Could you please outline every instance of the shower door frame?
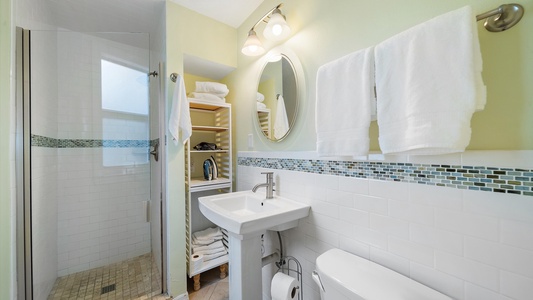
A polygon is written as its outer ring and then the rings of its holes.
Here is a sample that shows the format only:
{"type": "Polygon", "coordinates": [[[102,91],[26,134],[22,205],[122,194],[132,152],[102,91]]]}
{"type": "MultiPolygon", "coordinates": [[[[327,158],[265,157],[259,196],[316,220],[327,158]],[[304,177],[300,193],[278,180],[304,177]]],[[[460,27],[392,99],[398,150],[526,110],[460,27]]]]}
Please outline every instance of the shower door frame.
{"type": "Polygon", "coordinates": [[[31,196],[31,122],[30,95],[31,91],[30,86],[30,70],[31,65],[30,56],[30,31],[17,27],[16,32],[16,125],[15,152],[16,168],[16,224],[17,282],[17,298],[30,300],[33,299],[32,243],[31,196]]]}

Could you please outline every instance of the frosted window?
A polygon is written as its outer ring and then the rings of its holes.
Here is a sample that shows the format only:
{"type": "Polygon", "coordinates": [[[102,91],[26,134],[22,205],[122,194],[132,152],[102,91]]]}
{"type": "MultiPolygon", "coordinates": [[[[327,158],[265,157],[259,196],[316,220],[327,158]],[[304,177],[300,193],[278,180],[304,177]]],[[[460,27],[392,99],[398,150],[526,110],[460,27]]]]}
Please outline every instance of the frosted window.
{"type": "Polygon", "coordinates": [[[102,101],[102,109],[144,115],[148,115],[148,77],[146,73],[140,71],[101,59],[102,101]]]}

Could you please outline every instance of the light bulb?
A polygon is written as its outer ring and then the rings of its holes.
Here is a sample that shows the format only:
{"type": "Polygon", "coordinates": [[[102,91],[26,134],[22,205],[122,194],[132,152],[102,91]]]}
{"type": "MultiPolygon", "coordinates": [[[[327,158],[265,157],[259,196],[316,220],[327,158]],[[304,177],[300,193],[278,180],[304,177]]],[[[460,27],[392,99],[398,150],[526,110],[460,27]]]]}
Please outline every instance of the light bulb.
{"type": "Polygon", "coordinates": [[[290,35],[291,30],[286,21],[284,17],[279,9],[275,9],[272,13],[268,22],[263,32],[263,34],[266,38],[271,40],[276,41],[282,40],[286,38],[290,35]]]}

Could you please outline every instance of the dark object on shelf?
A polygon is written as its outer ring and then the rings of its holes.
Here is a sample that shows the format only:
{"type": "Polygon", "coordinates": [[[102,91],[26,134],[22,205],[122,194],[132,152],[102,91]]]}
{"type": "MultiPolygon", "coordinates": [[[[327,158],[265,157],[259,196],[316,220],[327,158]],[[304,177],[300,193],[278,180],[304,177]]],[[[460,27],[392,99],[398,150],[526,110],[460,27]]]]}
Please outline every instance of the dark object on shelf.
{"type": "Polygon", "coordinates": [[[206,180],[212,180],[213,178],[213,167],[212,163],[210,159],[206,159],[203,164],[203,168],[204,178],[206,180]]]}
{"type": "Polygon", "coordinates": [[[212,168],[212,178],[213,180],[218,178],[218,166],[214,157],[212,156],[210,156],[209,160],[210,160],[212,168]]]}
{"type": "Polygon", "coordinates": [[[218,148],[216,144],[212,143],[204,142],[202,142],[193,147],[196,150],[217,150],[218,148]]]}

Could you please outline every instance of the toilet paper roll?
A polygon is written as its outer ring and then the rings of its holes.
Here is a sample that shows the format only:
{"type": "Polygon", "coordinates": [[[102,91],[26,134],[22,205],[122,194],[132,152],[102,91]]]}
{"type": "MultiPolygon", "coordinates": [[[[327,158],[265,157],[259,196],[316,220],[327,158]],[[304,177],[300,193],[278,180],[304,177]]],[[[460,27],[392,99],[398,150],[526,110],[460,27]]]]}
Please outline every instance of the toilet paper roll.
{"type": "Polygon", "coordinates": [[[299,286],[299,282],[294,278],[281,272],[277,272],[274,276],[272,280],[271,287],[271,292],[272,300],[281,300],[298,299],[299,286]]]}
{"type": "Polygon", "coordinates": [[[202,254],[193,254],[191,258],[192,269],[194,270],[198,270],[202,267],[204,258],[202,254]]]}

